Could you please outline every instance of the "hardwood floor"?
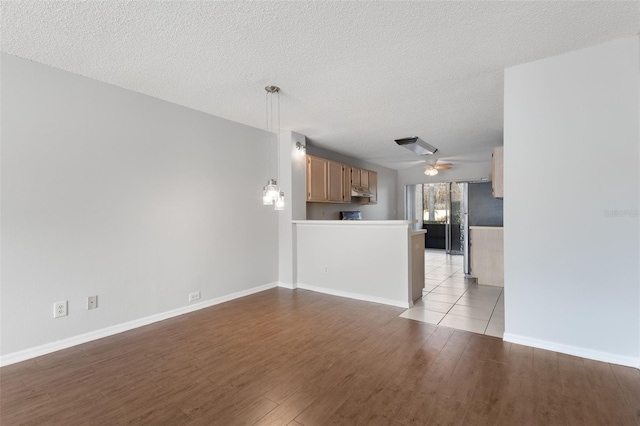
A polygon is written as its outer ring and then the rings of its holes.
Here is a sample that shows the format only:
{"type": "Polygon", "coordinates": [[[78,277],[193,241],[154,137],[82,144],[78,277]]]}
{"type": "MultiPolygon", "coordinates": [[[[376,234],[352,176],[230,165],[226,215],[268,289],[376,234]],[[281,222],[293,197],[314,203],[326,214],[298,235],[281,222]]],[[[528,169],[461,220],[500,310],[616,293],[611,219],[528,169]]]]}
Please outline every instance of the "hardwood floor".
{"type": "Polygon", "coordinates": [[[298,290],[275,289],[0,369],[0,425],[109,425],[132,424],[191,425],[307,425],[336,424],[359,425],[640,425],[640,371],[507,343],[495,338],[399,318],[402,309],[298,290]]]}

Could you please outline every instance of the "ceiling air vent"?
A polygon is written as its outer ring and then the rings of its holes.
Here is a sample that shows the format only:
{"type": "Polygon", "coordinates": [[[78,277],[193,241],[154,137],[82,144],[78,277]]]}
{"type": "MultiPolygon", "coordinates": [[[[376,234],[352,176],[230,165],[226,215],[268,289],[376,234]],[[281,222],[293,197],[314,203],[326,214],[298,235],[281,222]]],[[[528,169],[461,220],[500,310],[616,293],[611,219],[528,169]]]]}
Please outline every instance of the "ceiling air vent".
{"type": "Polygon", "coordinates": [[[422,140],[416,136],[404,138],[394,140],[398,145],[403,147],[416,153],[419,155],[431,155],[437,152],[437,148],[434,147],[422,140]]]}

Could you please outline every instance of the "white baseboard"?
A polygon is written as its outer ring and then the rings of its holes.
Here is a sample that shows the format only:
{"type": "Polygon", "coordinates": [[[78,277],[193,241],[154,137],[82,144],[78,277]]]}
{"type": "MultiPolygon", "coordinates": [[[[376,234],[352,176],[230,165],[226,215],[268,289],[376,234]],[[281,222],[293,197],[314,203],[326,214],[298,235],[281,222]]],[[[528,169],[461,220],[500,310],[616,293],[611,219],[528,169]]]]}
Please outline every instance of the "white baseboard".
{"type": "Polygon", "coordinates": [[[292,290],[297,288],[297,286],[296,284],[288,283],[278,282],[278,287],[287,288],[285,289],[290,289],[292,290]]]}
{"type": "Polygon", "coordinates": [[[296,283],[297,288],[336,296],[377,303],[399,307],[407,309],[410,307],[409,302],[405,302],[389,299],[349,292],[310,285],[300,283],[296,283]]]}
{"type": "Polygon", "coordinates": [[[557,352],[589,359],[636,368],[640,369],[640,358],[636,357],[627,357],[604,352],[546,341],[536,339],[504,332],[503,340],[508,342],[557,352]]]}
{"type": "Polygon", "coordinates": [[[24,350],[0,356],[0,366],[5,366],[71,347],[147,325],[160,321],[195,311],[219,304],[256,293],[269,289],[277,287],[279,283],[276,282],[255,287],[198,303],[185,306],[169,311],[157,314],[101,329],[24,350]]]}

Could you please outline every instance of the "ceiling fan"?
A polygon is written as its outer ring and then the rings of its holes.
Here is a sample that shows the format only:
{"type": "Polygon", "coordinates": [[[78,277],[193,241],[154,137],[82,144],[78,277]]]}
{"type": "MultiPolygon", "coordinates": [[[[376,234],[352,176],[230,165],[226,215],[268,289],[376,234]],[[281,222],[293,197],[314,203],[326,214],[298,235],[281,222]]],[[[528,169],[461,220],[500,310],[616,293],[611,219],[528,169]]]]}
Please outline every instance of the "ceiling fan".
{"type": "Polygon", "coordinates": [[[424,174],[428,176],[433,176],[437,175],[440,170],[448,170],[452,168],[454,164],[450,163],[444,163],[438,164],[437,159],[435,162],[431,163],[427,163],[427,165],[424,171],[424,174]]]}

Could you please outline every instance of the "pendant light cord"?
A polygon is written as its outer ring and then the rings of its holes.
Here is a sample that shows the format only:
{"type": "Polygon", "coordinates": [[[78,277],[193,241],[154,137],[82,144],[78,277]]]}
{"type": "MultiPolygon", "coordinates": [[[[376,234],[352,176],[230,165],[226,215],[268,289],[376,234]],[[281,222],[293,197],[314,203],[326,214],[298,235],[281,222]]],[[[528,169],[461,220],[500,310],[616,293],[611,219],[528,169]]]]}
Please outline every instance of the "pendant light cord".
{"type": "MultiPolygon", "coordinates": [[[[266,130],[269,131],[269,93],[265,91],[265,110],[266,126],[266,130]]],[[[270,150],[267,142],[266,147],[266,157],[267,157],[265,162],[266,168],[266,180],[268,181],[270,178],[269,172],[270,168],[270,160],[271,162],[270,150]]]]}
{"type": "MultiPolygon", "coordinates": [[[[273,93],[269,93],[270,103],[270,127],[269,131],[273,133],[274,125],[273,104],[273,93]]],[[[273,164],[275,164],[275,167],[278,168],[278,162],[277,153],[275,158],[273,164]]],[[[277,171],[275,177],[277,182],[277,171]]]]}
{"type": "MultiPolygon", "coordinates": [[[[272,132],[276,132],[274,124],[273,103],[273,93],[267,91],[265,100],[266,116],[266,123],[267,131],[272,132]]],[[[275,93],[277,97],[277,119],[276,148],[276,158],[275,164],[279,166],[280,154],[280,136],[281,126],[280,103],[280,93],[278,89],[275,93]]],[[[270,179],[269,174],[271,159],[270,149],[267,153],[267,179],[270,179]]],[[[279,167],[277,167],[276,176],[276,180],[280,182],[280,172],[279,167]]]]}
{"type": "Polygon", "coordinates": [[[277,116],[278,124],[278,131],[276,140],[277,146],[277,159],[276,163],[278,166],[277,174],[278,184],[279,188],[281,184],[280,177],[280,166],[279,168],[280,162],[280,134],[281,130],[280,123],[280,91],[278,91],[277,94],[277,100],[278,118],[277,116]]]}

